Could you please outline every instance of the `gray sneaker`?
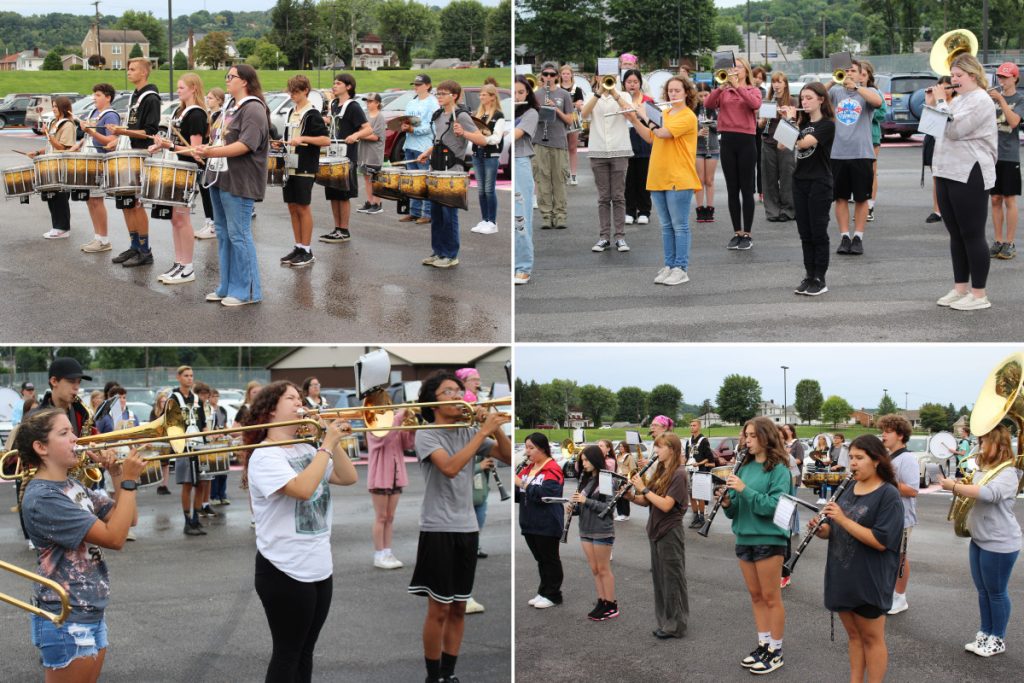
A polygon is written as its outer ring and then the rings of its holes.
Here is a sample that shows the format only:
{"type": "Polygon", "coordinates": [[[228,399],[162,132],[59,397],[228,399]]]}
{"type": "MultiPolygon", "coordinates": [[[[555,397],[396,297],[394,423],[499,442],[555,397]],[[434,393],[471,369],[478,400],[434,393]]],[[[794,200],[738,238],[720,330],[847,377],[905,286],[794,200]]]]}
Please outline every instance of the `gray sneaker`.
{"type": "Polygon", "coordinates": [[[1014,243],[1009,242],[1007,243],[1003,243],[997,258],[1005,260],[1013,259],[1016,255],[1016,249],[1014,243]]]}
{"type": "Polygon", "coordinates": [[[999,241],[995,241],[990,245],[989,252],[991,257],[998,258],[1002,248],[1003,244],[999,241]]]}
{"type": "Polygon", "coordinates": [[[615,242],[615,244],[617,251],[622,252],[626,252],[630,251],[630,248],[624,239],[620,239],[615,242]]]}

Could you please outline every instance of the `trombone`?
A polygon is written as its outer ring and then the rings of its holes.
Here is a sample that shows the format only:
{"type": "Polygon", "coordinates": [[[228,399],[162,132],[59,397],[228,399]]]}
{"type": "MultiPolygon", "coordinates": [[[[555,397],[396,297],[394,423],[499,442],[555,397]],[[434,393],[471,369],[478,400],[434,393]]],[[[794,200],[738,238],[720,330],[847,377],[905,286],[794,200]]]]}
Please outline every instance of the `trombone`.
{"type": "Polygon", "coordinates": [[[23,601],[6,594],[0,592],[0,602],[4,602],[29,612],[35,615],[46,618],[59,627],[70,614],[71,608],[67,591],[61,585],[54,581],[6,562],[0,561],[0,568],[21,577],[41,584],[53,590],[59,597],[61,604],[61,611],[57,614],[49,612],[35,605],[23,601]]]}

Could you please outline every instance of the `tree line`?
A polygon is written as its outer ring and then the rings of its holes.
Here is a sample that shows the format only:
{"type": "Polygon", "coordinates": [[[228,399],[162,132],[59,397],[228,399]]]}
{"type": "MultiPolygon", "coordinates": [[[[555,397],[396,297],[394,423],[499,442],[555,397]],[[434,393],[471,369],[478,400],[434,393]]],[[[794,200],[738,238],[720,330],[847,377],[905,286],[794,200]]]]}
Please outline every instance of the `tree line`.
{"type": "MultiPolygon", "coordinates": [[[[109,369],[124,369],[154,367],[176,367],[182,365],[192,365],[198,367],[264,367],[292,347],[119,347],[115,346],[97,347],[70,346],[66,347],[0,347],[0,360],[14,359],[19,373],[46,371],[53,358],[63,356],[77,358],[84,368],[109,369]]],[[[0,367],[0,372],[10,372],[6,367],[0,367]]]]}

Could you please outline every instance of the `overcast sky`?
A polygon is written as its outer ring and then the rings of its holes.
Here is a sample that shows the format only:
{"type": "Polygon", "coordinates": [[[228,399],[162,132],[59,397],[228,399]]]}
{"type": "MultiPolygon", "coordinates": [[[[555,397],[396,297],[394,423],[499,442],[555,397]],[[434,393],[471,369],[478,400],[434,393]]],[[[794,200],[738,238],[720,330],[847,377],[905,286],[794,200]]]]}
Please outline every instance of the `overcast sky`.
{"type": "MultiPolygon", "coordinates": [[[[94,6],[85,0],[0,0],[0,9],[17,12],[24,15],[43,14],[54,12],[91,15],[95,13],[94,6]]],[[[196,12],[204,9],[213,14],[220,10],[249,11],[266,10],[271,8],[276,4],[276,0],[249,0],[241,7],[227,0],[173,0],[172,9],[175,17],[196,12]]],[[[168,4],[166,0],[100,0],[100,15],[121,15],[125,10],[148,11],[158,18],[166,19],[168,4]]],[[[450,0],[421,0],[425,4],[445,7],[450,0]]],[[[491,7],[498,5],[498,0],[479,0],[483,4],[491,7]]]]}
{"type": "Polygon", "coordinates": [[[985,345],[772,345],[753,346],[678,346],[632,345],[518,346],[515,351],[514,374],[527,381],[547,382],[555,378],[576,380],[580,385],[591,383],[617,390],[623,386],[638,386],[647,390],[660,383],[671,383],[683,392],[685,402],[698,404],[706,398],[714,401],[724,376],[735,373],[754,377],[760,383],[763,399],[783,403],[783,365],[787,366],[788,406],[793,404],[795,384],[802,379],[816,379],[820,384],[824,395],[838,394],[856,407],[876,408],[885,390],[902,408],[906,398],[912,410],[924,402],[953,403],[957,406],[973,404],[986,376],[1008,354],[1024,350],[1021,346],[985,345]]]}

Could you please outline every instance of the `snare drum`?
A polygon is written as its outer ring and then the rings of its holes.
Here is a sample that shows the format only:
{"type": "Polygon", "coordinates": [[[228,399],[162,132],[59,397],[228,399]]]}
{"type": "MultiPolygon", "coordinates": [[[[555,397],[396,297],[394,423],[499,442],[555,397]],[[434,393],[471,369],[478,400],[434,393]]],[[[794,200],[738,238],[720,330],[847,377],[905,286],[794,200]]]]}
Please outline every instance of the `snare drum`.
{"type": "Polygon", "coordinates": [[[429,171],[427,178],[428,199],[445,206],[464,210],[468,210],[468,194],[469,177],[468,173],[455,171],[429,171]]]}
{"type": "Polygon", "coordinates": [[[141,193],[142,201],[155,204],[181,206],[190,206],[198,188],[197,184],[199,169],[195,163],[161,159],[149,159],[144,162],[141,193]]]}
{"type": "Polygon", "coordinates": [[[424,200],[428,199],[427,179],[428,171],[424,170],[410,170],[404,169],[400,171],[399,180],[399,185],[401,193],[405,196],[411,199],[415,199],[424,200]]]}
{"type": "Polygon", "coordinates": [[[393,200],[400,200],[404,198],[400,188],[400,170],[392,168],[384,168],[372,174],[372,189],[373,193],[376,197],[393,200]]]}
{"type": "Polygon", "coordinates": [[[40,155],[34,158],[35,182],[35,190],[40,191],[60,191],[63,187],[63,178],[61,174],[63,170],[62,161],[64,155],[59,153],[40,155]]]}
{"type": "Polygon", "coordinates": [[[267,183],[267,187],[283,187],[287,179],[287,175],[285,169],[285,153],[272,151],[268,154],[267,183]]]}
{"type": "Polygon", "coordinates": [[[146,151],[136,150],[127,150],[108,154],[103,158],[104,176],[103,190],[106,194],[112,196],[136,196],[142,191],[142,172],[144,160],[148,159],[149,155],[146,151]]]}
{"type": "Polygon", "coordinates": [[[61,162],[63,168],[64,185],[67,189],[90,190],[101,190],[103,183],[103,163],[104,155],[95,153],[75,153],[65,155],[61,162]]]}
{"type": "Polygon", "coordinates": [[[21,197],[32,195],[35,191],[34,164],[23,164],[16,166],[10,167],[2,171],[4,193],[6,198],[21,197]]]}
{"type": "Polygon", "coordinates": [[[320,159],[320,164],[315,179],[316,183],[332,189],[345,191],[349,189],[349,182],[351,170],[351,161],[346,157],[332,157],[328,156],[320,159]]]}

